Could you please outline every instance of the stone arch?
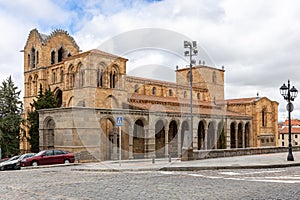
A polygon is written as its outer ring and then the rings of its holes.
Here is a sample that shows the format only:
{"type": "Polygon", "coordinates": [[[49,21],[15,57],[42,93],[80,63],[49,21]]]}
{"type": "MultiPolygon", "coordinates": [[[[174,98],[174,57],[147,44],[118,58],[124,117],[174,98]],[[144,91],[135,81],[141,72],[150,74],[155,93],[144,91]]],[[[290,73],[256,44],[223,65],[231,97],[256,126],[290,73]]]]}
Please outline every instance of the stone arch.
{"type": "Polygon", "coordinates": [[[39,87],[38,86],[38,76],[37,73],[34,77],[33,82],[33,94],[36,95],[38,94],[39,87]]]}
{"type": "Polygon", "coordinates": [[[216,140],[216,121],[211,121],[211,123],[210,121],[208,125],[207,136],[207,149],[213,149],[215,148],[216,140]]]}
{"type": "Polygon", "coordinates": [[[36,66],[36,51],[34,47],[32,47],[30,51],[30,66],[31,68],[35,68],[36,66]]]}
{"type": "Polygon", "coordinates": [[[67,82],[68,88],[73,88],[75,84],[75,69],[74,65],[70,64],[72,65],[69,65],[68,70],[68,72],[67,77],[68,75],[67,82]]]}
{"type": "Polygon", "coordinates": [[[178,155],[178,126],[176,121],[174,120],[172,120],[169,124],[168,138],[168,142],[169,148],[168,147],[169,153],[172,157],[177,157],[178,155]]]}
{"type": "Polygon", "coordinates": [[[142,120],[141,119],[137,119],[134,124],[133,137],[133,158],[144,158],[145,150],[145,130],[144,126],[145,126],[142,120]]]}
{"type": "Polygon", "coordinates": [[[116,158],[117,156],[113,154],[116,153],[113,145],[117,143],[117,139],[115,136],[115,135],[117,132],[117,130],[115,130],[115,123],[113,119],[109,116],[105,116],[100,119],[100,127],[102,131],[102,134],[100,138],[101,146],[101,150],[104,160],[109,160],[114,159],[114,155],[116,158]]]}
{"type": "Polygon", "coordinates": [[[68,101],[67,106],[68,107],[72,107],[74,105],[73,102],[74,97],[72,96],[71,96],[68,101]]]}
{"type": "Polygon", "coordinates": [[[165,126],[163,120],[158,120],[155,125],[155,151],[156,157],[164,157],[165,151],[165,126]]]}
{"type": "Polygon", "coordinates": [[[104,103],[105,101],[105,107],[108,108],[119,108],[119,103],[116,97],[112,95],[110,95],[105,99],[104,103]]]}
{"type": "Polygon", "coordinates": [[[250,137],[251,139],[250,134],[251,133],[250,130],[251,130],[250,127],[250,122],[247,122],[245,125],[245,146],[246,148],[250,147],[250,137]]]}
{"type": "Polygon", "coordinates": [[[241,121],[238,125],[238,148],[243,148],[243,124],[241,121]]]}
{"type": "Polygon", "coordinates": [[[198,124],[198,135],[197,133],[198,137],[198,150],[203,149],[205,149],[205,132],[206,122],[203,120],[201,120],[198,124]]]}
{"type": "Polygon", "coordinates": [[[230,125],[230,148],[236,148],[236,122],[232,122],[230,125]]]}
{"type": "Polygon", "coordinates": [[[54,91],[54,96],[57,100],[57,105],[58,107],[62,107],[62,101],[63,97],[62,99],[63,95],[62,90],[60,88],[56,88],[54,91]]]}
{"type": "Polygon", "coordinates": [[[109,83],[110,88],[115,88],[117,87],[116,84],[117,83],[119,78],[118,79],[119,75],[119,66],[115,64],[111,67],[111,69],[109,73],[109,81],[110,85],[109,83]]]}
{"type": "Polygon", "coordinates": [[[217,134],[217,147],[215,148],[220,149],[225,149],[226,147],[226,138],[224,130],[224,123],[225,122],[221,121],[218,123],[217,134]]]}
{"type": "Polygon", "coordinates": [[[51,149],[55,147],[55,122],[52,117],[48,117],[44,120],[43,125],[44,123],[43,141],[43,145],[45,149],[51,149]]]}
{"type": "Polygon", "coordinates": [[[78,74],[77,72],[78,78],[78,87],[80,88],[84,86],[85,84],[85,71],[82,63],[80,62],[77,67],[77,70],[78,74]]]}
{"type": "MultiPolygon", "coordinates": [[[[181,127],[181,148],[183,147],[185,139],[185,138],[189,137],[185,134],[189,134],[189,120],[186,120],[182,122],[181,127]]],[[[187,142],[186,144],[188,145],[187,142]]]]}
{"type": "Polygon", "coordinates": [[[104,72],[106,68],[106,66],[104,62],[102,62],[98,64],[97,67],[97,76],[96,81],[97,83],[97,87],[104,87],[105,74],[104,72]]]}
{"type": "Polygon", "coordinates": [[[51,65],[55,64],[56,60],[56,54],[55,50],[52,50],[51,53],[51,65]]]}
{"type": "Polygon", "coordinates": [[[63,47],[60,47],[58,50],[58,55],[56,56],[58,56],[57,60],[59,61],[57,62],[61,62],[65,56],[65,51],[63,47]]]}
{"type": "Polygon", "coordinates": [[[29,76],[27,83],[27,96],[31,96],[32,92],[32,85],[33,81],[32,80],[32,76],[29,76]]]}

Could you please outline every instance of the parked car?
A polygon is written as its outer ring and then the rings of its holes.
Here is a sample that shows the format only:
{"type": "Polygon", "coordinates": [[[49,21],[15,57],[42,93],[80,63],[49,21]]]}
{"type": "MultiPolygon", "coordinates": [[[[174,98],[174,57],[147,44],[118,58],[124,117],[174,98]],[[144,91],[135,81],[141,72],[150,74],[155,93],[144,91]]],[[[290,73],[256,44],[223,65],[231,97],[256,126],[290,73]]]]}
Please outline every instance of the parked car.
{"type": "Polygon", "coordinates": [[[45,150],[41,151],[32,157],[24,159],[20,162],[20,164],[22,167],[29,166],[48,165],[55,164],[63,164],[74,163],[75,159],[75,158],[74,154],[66,151],[56,149],[53,149],[49,150],[45,150]]]}
{"type": "Polygon", "coordinates": [[[0,163],[8,160],[10,158],[4,158],[0,160],[0,163]]]}
{"type": "Polygon", "coordinates": [[[26,153],[28,154],[24,154],[19,156],[15,156],[1,163],[0,164],[0,169],[1,171],[6,170],[15,169],[13,170],[21,169],[20,164],[21,160],[31,157],[36,154],[34,153],[26,153]]]}

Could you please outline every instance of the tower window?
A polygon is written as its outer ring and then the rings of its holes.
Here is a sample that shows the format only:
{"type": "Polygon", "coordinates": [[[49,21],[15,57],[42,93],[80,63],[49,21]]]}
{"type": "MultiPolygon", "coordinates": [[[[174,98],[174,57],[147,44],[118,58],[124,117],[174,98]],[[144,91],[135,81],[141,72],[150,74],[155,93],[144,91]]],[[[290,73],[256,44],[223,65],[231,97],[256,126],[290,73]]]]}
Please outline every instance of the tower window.
{"type": "Polygon", "coordinates": [[[155,95],[156,93],[156,87],[153,87],[152,90],[152,95],[155,95]]]}
{"type": "Polygon", "coordinates": [[[62,47],[58,50],[58,62],[61,62],[63,59],[64,51],[62,47]]]}
{"type": "Polygon", "coordinates": [[[51,53],[51,65],[54,64],[55,64],[55,53],[54,49],[51,53]]]}

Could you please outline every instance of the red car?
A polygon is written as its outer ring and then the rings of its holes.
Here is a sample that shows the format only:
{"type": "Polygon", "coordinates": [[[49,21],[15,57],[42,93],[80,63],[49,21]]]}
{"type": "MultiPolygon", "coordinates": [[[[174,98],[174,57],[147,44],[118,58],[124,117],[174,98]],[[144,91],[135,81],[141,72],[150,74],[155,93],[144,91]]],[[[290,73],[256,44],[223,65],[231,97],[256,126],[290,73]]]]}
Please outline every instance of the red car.
{"type": "Polygon", "coordinates": [[[66,151],[60,150],[53,149],[49,150],[45,150],[41,151],[32,157],[22,160],[20,164],[21,164],[22,167],[27,166],[49,165],[54,164],[63,164],[74,163],[75,159],[75,158],[74,154],[66,151]]]}

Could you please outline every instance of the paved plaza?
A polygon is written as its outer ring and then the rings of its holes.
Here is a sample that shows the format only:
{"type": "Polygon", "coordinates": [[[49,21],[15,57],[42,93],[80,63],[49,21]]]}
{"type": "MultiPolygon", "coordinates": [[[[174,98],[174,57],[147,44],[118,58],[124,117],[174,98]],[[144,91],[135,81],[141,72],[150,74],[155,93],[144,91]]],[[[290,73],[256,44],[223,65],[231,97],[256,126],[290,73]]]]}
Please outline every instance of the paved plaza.
{"type": "Polygon", "coordinates": [[[182,162],[174,159],[169,163],[169,159],[157,160],[153,163],[149,160],[122,161],[120,167],[120,163],[116,161],[68,165],[45,166],[32,168],[30,167],[15,171],[4,171],[0,172],[0,199],[78,199],[82,200],[93,199],[297,199],[300,195],[300,167],[297,166],[300,162],[299,152],[294,152],[295,162],[286,162],[286,153],[212,159],[182,162]],[[173,171],[164,171],[169,170],[171,166],[173,171]]]}

